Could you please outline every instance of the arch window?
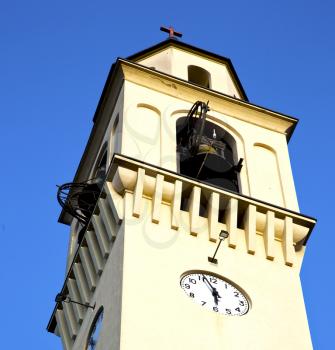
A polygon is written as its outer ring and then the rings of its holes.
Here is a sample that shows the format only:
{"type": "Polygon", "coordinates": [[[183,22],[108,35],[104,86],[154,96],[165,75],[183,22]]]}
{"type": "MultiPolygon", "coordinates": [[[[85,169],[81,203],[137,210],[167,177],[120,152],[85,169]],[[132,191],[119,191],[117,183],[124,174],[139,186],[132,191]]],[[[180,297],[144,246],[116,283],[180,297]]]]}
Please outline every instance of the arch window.
{"type": "Polygon", "coordinates": [[[189,121],[187,117],[183,117],[178,119],[176,126],[177,144],[177,156],[180,174],[192,177],[235,192],[240,192],[238,174],[242,166],[242,159],[237,163],[236,147],[236,143],[233,137],[225,130],[216,124],[196,118],[194,123],[189,121]],[[194,140],[200,140],[195,147],[194,140]]]}
{"type": "Polygon", "coordinates": [[[189,65],[188,68],[188,81],[204,87],[206,88],[210,88],[211,86],[211,77],[210,73],[206,70],[198,66],[193,65],[189,65]]]}
{"type": "Polygon", "coordinates": [[[120,152],[121,145],[120,144],[121,139],[120,130],[119,119],[119,115],[117,115],[114,121],[111,132],[110,151],[111,157],[113,157],[114,153],[120,152]]]}
{"type": "Polygon", "coordinates": [[[95,178],[104,177],[105,173],[106,175],[107,165],[107,143],[105,143],[104,146],[103,146],[97,161],[96,164],[95,168],[92,174],[92,177],[95,178]]]}
{"type": "Polygon", "coordinates": [[[94,319],[89,332],[86,349],[89,350],[94,350],[97,348],[97,344],[98,344],[102,326],[103,325],[103,321],[104,311],[102,306],[98,311],[94,319]]]}

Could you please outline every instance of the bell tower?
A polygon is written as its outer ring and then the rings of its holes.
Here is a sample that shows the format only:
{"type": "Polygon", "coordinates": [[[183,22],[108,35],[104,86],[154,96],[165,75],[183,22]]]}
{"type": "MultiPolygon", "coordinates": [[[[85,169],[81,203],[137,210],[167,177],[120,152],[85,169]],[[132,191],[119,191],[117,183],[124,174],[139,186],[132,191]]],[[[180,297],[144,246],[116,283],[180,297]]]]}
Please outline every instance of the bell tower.
{"type": "Polygon", "coordinates": [[[59,221],[70,226],[67,272],[48,325],[47,330],[60,336],[64,349],[83,350],[185,349],[200,350],[206,349],[305,350],[312,348],[299,274],[307,241],[316,220],[299,212],[287,145],[298,119],[250,103],[232,64],[229,59],[179,41],[170,27],[168,39],[125,59],[118,59],[112,66],[93,119],[93,128],[73,182],[59,187],[58,200],[62,207],[59,221]]]}

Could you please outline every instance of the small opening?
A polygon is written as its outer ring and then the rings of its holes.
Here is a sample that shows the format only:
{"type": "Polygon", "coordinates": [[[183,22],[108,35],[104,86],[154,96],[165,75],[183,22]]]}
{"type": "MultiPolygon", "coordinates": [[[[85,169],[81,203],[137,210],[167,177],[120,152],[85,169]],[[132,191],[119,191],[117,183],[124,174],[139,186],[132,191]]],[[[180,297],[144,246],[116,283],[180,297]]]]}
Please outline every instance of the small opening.
{"type": "Polygon", "coordinates": [[[94,174],[94,177],[104,176],[106,172],[107,162],[107,149],[105,149],[103,154],[97,167],[94,174]]]}
{"type": "Polygon", "coordinates": [[[91,325],[90,331],[88,336],[86,350],[91,350],[95,349],[99,341],[99,338],[101,330],[103,323],[104,310],[102,305],[96,314],[96,315],[91,325]]]}
{"type": "Polygon", "coordinates": [[[115,152],[116,153],[120,151],[119,142],[120,137],[119,132],[119,115],[117,115],[113,124],[111,138],[111,154],[112,158],[115,152]]]}
{"type": "Polygon", "coordinates": [[[193,83],[200,85],[206,88],[210,88],[210,73],[206,70],[198,66],[193,65],[189,65],[191,66],[188,66],[188,80],[193,83]]]}
{"type": "Polygon", "coordinates": [[[189,209],[189,200],[191,193],[191,186],[190,186],[186,183],[182,183],[182,189],[181,204],[180,209],[183,211],[188,211],[189,209]]]}

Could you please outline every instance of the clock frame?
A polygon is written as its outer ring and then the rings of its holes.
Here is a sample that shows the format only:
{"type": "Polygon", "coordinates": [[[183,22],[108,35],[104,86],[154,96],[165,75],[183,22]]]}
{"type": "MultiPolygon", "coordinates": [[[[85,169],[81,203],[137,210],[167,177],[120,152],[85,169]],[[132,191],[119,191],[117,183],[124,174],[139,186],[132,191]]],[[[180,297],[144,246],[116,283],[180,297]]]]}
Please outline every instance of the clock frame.
{"type": "Polygon", "coordinates": [[[209,271],[195,270],[182,273],[180,280],[180,286],[188,297],[201,306],[206,309],[217,313],[229,316],[242,316],[248,313],[251,307],[251,302],[249,297],[243,289],[235,283],[224,277],[209,271]]]}

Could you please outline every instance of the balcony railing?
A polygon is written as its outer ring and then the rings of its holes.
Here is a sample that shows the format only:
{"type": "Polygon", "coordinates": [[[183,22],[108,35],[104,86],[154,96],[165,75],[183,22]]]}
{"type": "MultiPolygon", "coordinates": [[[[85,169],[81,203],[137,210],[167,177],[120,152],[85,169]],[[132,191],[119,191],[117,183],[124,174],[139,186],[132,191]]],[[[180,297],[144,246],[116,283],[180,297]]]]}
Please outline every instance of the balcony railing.
{"type": "MultiPolygon", "coordinates": [[[[69,295],[70,298],[86,305],[91,305],[95,290],[109,255],[113,253],[113,242],[118,234],[120,222],[124,219],[124,195],[129,192],[133,197],[132,217],[140,218],[144,215],[150,215],[152,223],[159,223],[161,219],[161,208],[163,204],[169,206],[171,211],[170,229],[177,230],[183,225],[182,235],[188,232],[191,236],[206,235],[209,242],[216,242],[222,225],[229,231],[228,246],[233,249],[237,247],[241,233],[245,236],[246,254],[255,254],[260,247],[255,243],[257,239],[264,239],[265,258],[269,260],[280,259],[287,268],[295,268],[297,251],[301,249],[306,242],[317,220],[302,214],[195,180],[181,175],[116,153],[108,170],[106,178],[86,230],[75,254],[61,291],[62,295],[69,295]],[[151,200],[152,204],[150,214],[143,204],[144,200],[151,200]],[[275,245],[281,244],[280,258],[275,245]]],[[[64,348],[71,349],[87,312],[91,312],[89,308],[73,303],[57,302],[50,320],[47,329],[61,336],[64,348]]]]}

